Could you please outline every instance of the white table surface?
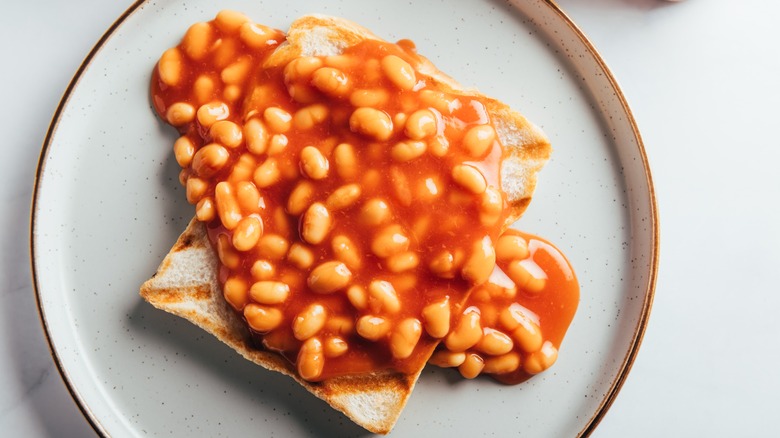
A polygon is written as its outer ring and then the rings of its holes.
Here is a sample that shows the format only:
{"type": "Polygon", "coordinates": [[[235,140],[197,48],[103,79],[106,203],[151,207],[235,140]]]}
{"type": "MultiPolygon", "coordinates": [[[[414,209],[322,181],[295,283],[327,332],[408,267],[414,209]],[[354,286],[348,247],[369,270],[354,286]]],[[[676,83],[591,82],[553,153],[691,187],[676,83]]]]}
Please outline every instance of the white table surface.
{"type": "MultiPolygon", "coordinates": [[[[676,4],[657,0],[558,0],[560,4],[591,39],[619,80],[642,130],[655,181],[661,221],[661,262],[653,312],[640,354],[619,397],[595,433],[598,437],[713,436],[765,436],[777,433],[775,426],[780,409],[780,317],[780,288],[776,274],[780,268],[780,141],[777,134],[780,116],[780,2],[773,0],[687,0],[676,4]]],[[[0,436],[95,436],[65,388],[49,353],[38,317],[30,277],[28,240],[30,200],[37,160],[48,124],[66,86],[88,51],[130,2],[95,0],[9,2],[0,16],[0,125],[4,139],[0,143],[0,243],[0,436]]]]}

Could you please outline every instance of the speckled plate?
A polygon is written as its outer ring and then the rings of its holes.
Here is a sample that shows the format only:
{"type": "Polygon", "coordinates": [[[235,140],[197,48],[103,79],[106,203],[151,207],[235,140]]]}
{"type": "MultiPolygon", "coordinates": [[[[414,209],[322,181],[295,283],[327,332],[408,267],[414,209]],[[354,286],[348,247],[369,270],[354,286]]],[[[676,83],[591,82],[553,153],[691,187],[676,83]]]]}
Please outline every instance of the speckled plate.
{"type": "Polygon", "coordinates": [[[461,82],[508,102],[542,127],[552,140],[555,155],[541,174],[534,202],[517,226],[555,241],[572,261],[582,284],[581,304],[554,368],[522,385],[507,387],[486,378],[466,382],[451,371],[427,368],[392,435],[399,436],[479,436],[483,435],[570,436],[591,432],[606,411],[628,373],[643,335],[652,300],[657,260],[658,235],[654,195],[645,154],[632,115],[616,83],[591,44],[551,1],[372,1],[351,0],[278,2],[263,0],[136,2],[107,32],[78,71],[56,113],[42,150],[33,207],[32,241],[34,276],[41,315],[55,360],[74,397],[98,433],[113,436],[356,436],[368,434],[285,377],[258,368],[187,322],[152,308],[138,297],[138,286],[151,275],[193,213],[177,181],[177,167],[170,149],[175,133],[155,119],[148,98],[150,72],[162,51],[175,44],[191,23],[211,19],[220,8],[242,10],[259,22],[285,29],[295,17],[312,12],[337,15],[359,22],[389,40],[412,38],[420,51],[461,82]]]}

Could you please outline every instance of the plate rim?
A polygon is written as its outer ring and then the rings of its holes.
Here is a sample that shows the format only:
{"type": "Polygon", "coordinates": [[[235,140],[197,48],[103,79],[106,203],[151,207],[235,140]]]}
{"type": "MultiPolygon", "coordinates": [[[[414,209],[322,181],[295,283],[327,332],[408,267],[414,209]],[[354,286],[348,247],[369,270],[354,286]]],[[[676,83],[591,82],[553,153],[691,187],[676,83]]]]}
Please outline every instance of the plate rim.
{"type": "MultiPolygon", "coordinates": [[[[660,233],[657,200],[648,158],[642,137],[635,118],[626,98],[616,78],[596,48],[586,35],[562,9],[554,0],[540,0],[542,4],[547,5],[577,37],[603,73],[626,115],[636,142],[648,189],[649,207],[652,245],[649,259],[650,267],[641,310],[637,324],[629,346],[617,374],[600,403],[597,409],[577,435],[581,437],[591,435],[611,407],[629,375],[637,356],[647,329],[656,290],[659,259],[660,233]]],[[[135,0],[107,29],[96,42],[82,61],[67,86],[60,99],[46,132],[36,167],[31,201],[29,237],[30,261],[32,286],[40,323],[45,337],[48,349],[60,376],[72,398],[82,414],[96,433],[102,437],[110,436],[79,392],[55,349],[49,326],[43,306],[36,267],[35,235],[36,221],[40,183],[52,138],[57,130],[63,111],[86,69],[108,40],[127,19],[149,0],[135,0]]]]}

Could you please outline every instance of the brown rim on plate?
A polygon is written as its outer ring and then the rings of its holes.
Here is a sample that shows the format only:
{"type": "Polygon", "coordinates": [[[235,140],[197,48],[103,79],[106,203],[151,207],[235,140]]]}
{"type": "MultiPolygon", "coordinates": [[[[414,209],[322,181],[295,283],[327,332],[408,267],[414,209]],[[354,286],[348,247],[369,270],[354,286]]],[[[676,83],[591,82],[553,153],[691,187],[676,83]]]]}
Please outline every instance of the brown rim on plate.
{"type": "MultiPolygon", "coordinates": [[[[658,267],[659,247],[659,229],[657,203],[646,151],[637,125],[632,112],[616,79],[596,49],[583,32],[553,0],[542,0],[573,32],[585,46],[611,85],[630,123],[640,154],[648,188],[650,219],[652,230],[652,244],[650,258],[650,270],[641,311],[628,351],[622,362],[618,373],[594,414],[580,432],[578,436],[588,436],[595,430],[615,400],[633,365],[645,333],[654,297],[658,267]]],[[[37,205],[40,179],[45,166],[49,147],[60,120],[61,115],[73,91],[87,67],[120,25],[141,6],[148,0],[136,0],[129,8],[116,19],[96,43],[82,62],[64,92],[55,111],[43,142],[36,170],[31,207],[30,231],[31,277],[40,320],[52,358],[69,392],[87,421],[100,436],[110,436],[93,413],[73,383],[58,354],[54,347],[46,317],[41,300],[35,264],[35,213],[37,205]]]]}
{"type": "Polygon", "coordinates": [[[59,122],[63,110],[86,68],[119,26],[147,0],[137,0],[129,8],[118,17],[100,38],[84,59],[66,88],[57,106],[44,139],[36,170],[31,205],[30,234],[30,259],[32,282],[39,317],[49,349],[55,364],[67,388],[78,407],[95,432],[104,437],[110,436],[89,408],[79,392],[75,387],[63,365],[57,352],[54,347],[46,317],[41,301],[35,262],[35,215],[38,199],[39,183],[45,164],[48,149],[59,122]]]}
{"type": "Polygon", "coordinates": [[[579,436],[589,436],[596,428],[614,402],[628,375],[636,358],[646,330],[654,298],[659,258],[659,224],[657,204],[652,177],[644,144],[635,119],[625,96],[616,79],[604,60],[585,34],[563,10],[552,0],[544,0],[551,8],[569,27],[585,46],[601,69],[611,85],[627,116],[638,145],[638,150],[640,154],[645,172],[650,203],[649,207],[653,241],[650,259],[651,266],[641,313],[633,337],[632,342],[622,363],[618,374],[602,400],[599,407],[579,434],[579,436]]]}

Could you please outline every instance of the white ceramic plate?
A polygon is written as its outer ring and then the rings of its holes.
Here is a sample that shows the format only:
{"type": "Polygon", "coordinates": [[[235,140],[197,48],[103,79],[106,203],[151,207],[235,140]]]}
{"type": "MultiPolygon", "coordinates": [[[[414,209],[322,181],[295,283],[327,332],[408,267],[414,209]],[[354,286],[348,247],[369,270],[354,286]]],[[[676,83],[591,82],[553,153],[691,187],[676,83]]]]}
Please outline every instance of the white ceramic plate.
{"type": "Polygon", "coordinates": [[[627,374],[643,333],[652,300],[657,258],[657,226],[654,197],[644,150],[631,115],[618,87],[591,45],[553,3],[539,0],[497,1],[305,1],[295,2],[257,1],[163,0],[136,4],[111,27],[79,70],[59,108],[42,151],[33,210],[33,263],[40,310],[54,356],[75,399],[99,434],[115,436],[158,435],[235,436],[353,436],[367,433],[286,378],[256,367],[187,322],[152,308],[138,297],[138,286],[151,275],[193,213],[177,181],[177,166],[170,151],[174,133],[155,118],[148,99],[149,75],[162,50],[174,45],[192,22],[211,19],[220,8],[240,9],[258,21],[284,30],[295,17],[312,12],[338,15],[359,22],[389,40],[410,38],[417,42],[419,51],[462,82],[505,100],[543,128],[552,140],[555,155],[543,171],[532,206],[517,226],[555,241],[571,259],[581,281],[581,303],[556,365],[550,371],[520,386],[503,386],[489,379],[461,380],[454,372],[427,368],[393,433],[397,436],[476,436],[480,435],[569,436],[590,432],[605,412],[627,374]]]}

